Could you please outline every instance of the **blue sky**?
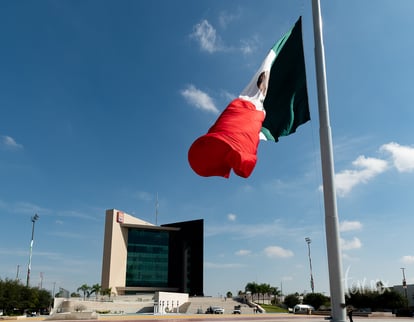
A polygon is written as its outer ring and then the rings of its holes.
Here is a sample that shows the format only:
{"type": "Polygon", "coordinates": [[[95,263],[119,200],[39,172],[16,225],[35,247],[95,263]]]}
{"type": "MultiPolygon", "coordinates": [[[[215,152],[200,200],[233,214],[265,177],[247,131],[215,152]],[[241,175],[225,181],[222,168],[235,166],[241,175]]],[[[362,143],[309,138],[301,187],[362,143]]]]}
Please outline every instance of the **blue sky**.
{"type": "MultiPolygon", "coordinates": [[[[32,265],[31,285],[38,286],[43,272],[43,288],[62,287],[74,292],[80,285],[100,283],[105,209],[116,208],[155,224],[156,197],[158,193],[158,224],[204,218],[205,222],[205,293],[212,296],[243,290],[248,282],[266,283],[283,288],[284,293],[310,291],[306,237],[310,237],[315,291],[329,293],[320,157],[311,1],[189,1],[154,1],[0,1],[0,214],[0,278],[15,278],[19,266],[19,278],[25,282],[28,263],[32,216],[36,213],[41,217],[36,223],[32,265]],[[311,121],[300,127],[295,134],[281,139],[279,143],[261,142],[258,151],[258,162],[252,176],[245,180],[232,174],[229,179],[199,177],[189,167],[186,154],[193,141],[206,132],[226,105],[243,90],[273,44],[294,24],[299,15],[303,15],[303,32],[311,121]]],[[[414,283],[414,251],[412,247],[414,156],[412,87],[414,67],[413,57],[414,3],[410,1],[351,1],[322,1],[329,103],[334,151],[338,210],[341,233],[345,287],[375,284],[378,279],[388,286],[401,284],[403,266],[409,283],[414,283]]]]}

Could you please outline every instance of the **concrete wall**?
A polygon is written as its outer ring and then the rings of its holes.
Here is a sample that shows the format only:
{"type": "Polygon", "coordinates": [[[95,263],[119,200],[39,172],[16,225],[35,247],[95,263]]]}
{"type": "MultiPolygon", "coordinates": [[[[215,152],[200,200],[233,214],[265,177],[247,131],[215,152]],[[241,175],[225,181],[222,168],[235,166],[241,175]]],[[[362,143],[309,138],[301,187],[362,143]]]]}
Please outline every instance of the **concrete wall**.
{"type": "Polygon", "coordinates": [[[187,293],[162,292],[156,292],[154,299],[154,314],[176,313],[180,313],[179,307],[188,302],[189,297],[187,293]]]}
{"type": "Polygon", "coordinates": [[[127,244],[128,242],[128,230],[127,225],[154,226],[153,224],[147,222],[129,215],[117,209],[106,210],[103,257],[101,283],[102,289],[106,289],[111,288],[113,294],[117,295],[118,293],[117,287],[124,288],[126,279],[127,244]]]}
{"type": "Polygon", "coordinates": [[[82,298],[73,298],[67,299],[59,298],[55,298],[54,307],[51,313],[64,313],[80,311],[91,312],[105,312],[113,314],[128,314],[135,313],[143,311],[152,311],[154,303],[152,298],[143,299],[141,298],[135,297],[135,299],[127,298],[125,300],[105,301],[101,301],[85,300],[84,302],[82,298]]]}

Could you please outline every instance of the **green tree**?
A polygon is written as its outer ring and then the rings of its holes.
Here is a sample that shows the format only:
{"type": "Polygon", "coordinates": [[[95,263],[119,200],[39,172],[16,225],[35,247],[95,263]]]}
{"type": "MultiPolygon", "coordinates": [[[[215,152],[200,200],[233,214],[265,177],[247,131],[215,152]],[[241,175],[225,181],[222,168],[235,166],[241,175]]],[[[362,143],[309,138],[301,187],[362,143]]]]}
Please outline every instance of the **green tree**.
{"type": "Polygon", "coordinates": [[[232,298],[233,296],[232,292],[230,291],[229,290],[226,294],[227,299],[228,298],[232,298]]]}
{"type": "Polygon", "coordinates": [[[101,291],[102,295],[108,295],[109,298],[109,300],[112,294],[112,288],[106,288],[101,291]]]}
{"type": "Polygon", "coordinates": [[[89,297],[89,292],[91,288],[91,287],[86,284],[84,284],[78,288],[77,291],[77,292],[82,291],[83,295],[83,298],[85,301],[86,297],[89,297]]]}
{"type": "Polygon", "coordinates": [[[94,284],[90,289],[89,295],[88,297],[94,293],[95,293],[96,299],[98,298],[100,291],[101,293],[101,289],[102,289],[100,284],[94,284]]]}
{"type": "Polygon", "coordinates": [[[51,294],[47,291],[36,288],[27,287],[16,280],[5,279],[4,281],[0,279],[0,309],[3,310],[3,314],[8,315],[22,314],[26,311],[38,312],[42,309],[48,308],[52,300],[51,294]]]}
{"type": "Polygon", "coordinates": [[[312,306],[317,310],[320,306],[325,305],[329,306],[330,305],[329,301],[330,301],[329,297],[328,297],[321,293],[309,293],[305,295],[303,299],[303,303],[308,304],[312,306]]]}
{"type": "Polygon", "coordinates": [[[376,289],[381,291],[375,291],[366,289],[358,290],[353,292],[349,292],[346,296],[346,304],[361,308],[370,308],[374,311],[387,309],[392,310],[394,309],[406,307],[407,301],[405,297],[401,294],[393,290],[387,289],[382,287],[378,289],[378,284],[376,289]]]}
{"type": "Polygon", "coordinates": [[[299,294],[297,293],[293,293],[295,294],[290,294],[285,297],[284,302],[285,305],[290,308],[293,308],[295,305],[300,303],[299,294]]]}
{"type": "Polygon", "coordinates": [[[260,295],[261,294],[262,298],[262,302],[264,305],[265,296],[269,297],[270,291],[271,293],[271,288],[270,284],[263,283],[258,286],[259,290],[260,295]]]}
{"type": "Polygon", "coordinates": [[[272,303],[273,304],[275,305],[279,303],[279,298],[281,294],[281,291],[277,288],[279,287],[271,287],[270,290],[270,294],[273,296],[272,303]]]}
{"type": "Polygon", "coordinates": [[[259,287],[257,283],[255,282],[250,282],[246,284],[245,289],[245,293],[250,292],[252,296],[252,300],[254,303],[254,296],[259,293],[259,287]]]}

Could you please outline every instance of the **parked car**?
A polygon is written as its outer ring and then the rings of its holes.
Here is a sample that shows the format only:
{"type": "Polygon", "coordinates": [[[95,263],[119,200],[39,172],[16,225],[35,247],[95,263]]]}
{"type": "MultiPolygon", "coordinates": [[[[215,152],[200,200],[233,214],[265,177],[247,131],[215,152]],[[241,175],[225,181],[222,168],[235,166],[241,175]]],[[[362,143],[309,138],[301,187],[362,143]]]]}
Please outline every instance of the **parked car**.
{"type": "Polygon", "coordinates": [[[217,306],[211,306],[207,308],[206,313],[207,314],[224,314],[224,308],[217,306]]]}
{"type": "Polygon", "coordinates": [[[241,314],[241,306],[239,305],[235,306],[234,305],[233,314],[241,314]]]}
{"type": "Polygon", "coordinates": [[[315,310],[313,306],[304,304],[297,304],[293,309],[293,313],[296,314],[309,314],[315,310]]]}

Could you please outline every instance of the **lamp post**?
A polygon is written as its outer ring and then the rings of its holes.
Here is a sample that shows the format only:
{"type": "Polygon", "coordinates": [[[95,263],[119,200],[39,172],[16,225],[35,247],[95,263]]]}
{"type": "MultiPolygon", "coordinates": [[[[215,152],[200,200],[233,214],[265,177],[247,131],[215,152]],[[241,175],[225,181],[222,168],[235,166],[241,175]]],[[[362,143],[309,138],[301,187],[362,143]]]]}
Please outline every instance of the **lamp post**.
{"type": "Polygon", "coordinates": [[[403,277],[402,284],[402,286],[404,290],[405,297],[407,301],[407,307],[408,305],[408,301],[407,286],[405,275],[405,268],[401,268],[403,277]]]}
{"type": "Polygon", "coordinates": [[[308,254],[310,269],[310,284],[312,292],[313,294],[314,292],[314,283],[312,269],[311,253],[310,249],[311,239],[308,237],[306,237],[305,240],[308,246],[308,254]]]}
{"type": "Polygon", "coordinates": [[[29,262],[28,266],[27,277],[26,286],[29,287],[30,277],[31,268],[32,252],[34,240],[34,233],[35,223],[39,218],[39,217],[36,213],[35,215],[31,217],[32,225],[32,230],[30,247],[29,258],[29,262]]]}

